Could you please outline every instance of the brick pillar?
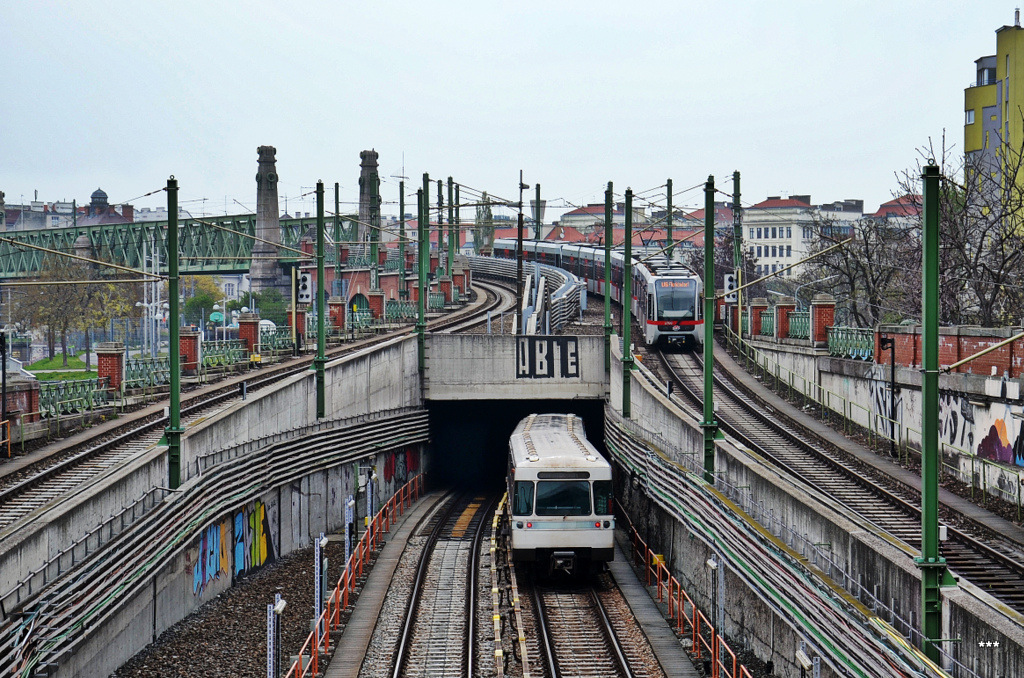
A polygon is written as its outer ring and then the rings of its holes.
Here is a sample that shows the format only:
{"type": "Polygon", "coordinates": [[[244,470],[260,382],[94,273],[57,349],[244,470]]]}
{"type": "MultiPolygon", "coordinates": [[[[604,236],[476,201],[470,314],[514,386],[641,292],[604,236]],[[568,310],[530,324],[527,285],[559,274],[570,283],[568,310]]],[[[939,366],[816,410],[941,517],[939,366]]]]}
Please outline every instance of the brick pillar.
{"type": "Polygon", "coordinates": [[[471,289],[472,281],[472,271],[468,267],[464,269],[464,282],[463,293],[467,295],[471,289]]]}
{"type": "Polygon", "coordinates": [[[750,301],[749,309],[750,315],[749,331],[752,338],[760,335],[761,329],[761,312],[766,311],[769,306],[766,298],[755,298],[750,301]]]}
{"type": "Polygon", "coordinates": [[[340,249],[340,261],[343,265],[347,263],[349,258],[349,247],[343,245],[340,249]]]}
{"type": "Polygon", "coordinates": [[[419,290],[418,285],[413,282],[409,287],[409,300],[417,304],[419,300],[419,290]]]}
{"type": "Polygon", "coordinates": [[[199,362],[200,340],[200,332],[191,330],[182,329],[179,334],[180,365],[184,374],[194,374],[198,367],[199,362]]]}
{"type": "Polygon", "coordinates": [[[239,334],[239,338],[244,341],[247,349],[250,353],[258,353],[260,349],[259,341],[260,337],[259,330],[259,326],[260,318],[258,314],[250,313],[243,313],[238,316],[239,334]]]}
{"type": "Polygon", "coordinates": [[[796,300],[792,297],[780,297],[775,309],[776,317],[776,330],[775,337],[779,339],[788,337],[789,323],[789,313],[795,311],[796,307],[796,300]]]}
{"type": "Polygon", "coordinates": [[[387,259],[388,251],[386,247],[382,246],[378,248],[378,265],[383,267],[387,259]]]}
{"type": "Polygon", "coordinates": [[[123,380],[124,370],[125,346],[120,342],[101,342],[97,344],[96,351],[98,358],[97,362],[98,378],[107,377],[111,390],[119,390],[123,380]]]}
{"type": "Polygon", "coordinates": [[[828,346],[828,328],[834,325],[835,313],[835,299],[829,294],[816,294],[811,301],[810,310],[810,337],[814,346],[828,346]]]}
{"type": "Polygon", "coordinates": [[[406,249],[405,254],[406,266],[405,266],[407,270],[411,269],[415,270],[417,263],[417,256],[415,250],[406,249]]]}
{"type": "Polygon", "coordinates": [[[305,332],[306,322],[306,311],[301,309],[296,311],[297,324],[293,324],[292,311],[288,308],[287,315],[287,323],[289,327],[295,326],[296,339],[301,346],[305,332]]]}
{"type": "Polygon", "coordinates": [[[439,254],[433,251],[430,255],[429,267],[429,271],[433,273],[436,271],[439,265],[439,254]]]}
{"type": "Polygon", "coordinates": [[[452,279],[449,277],[444,277],[439,280],[439,290],[444,295],[445,303],[449,305],[452,301],[452,279]]]}
{"type": "Polygon", "coordinates": [[[368,301],[369,310],[371,311],[373,318],[380,319],[384,317],[385,296],[382,291],[371,291],[366,294],[368,301]]]}
{"type": "Polygon", "coordinates": [[[39,400],[40,382],[34,379],[25,379],[9,374],[6,395],[8,418],[12,423],[22,419],[27,422],[39,420],[39,400]]]}
{"type": "Polygon", "coordinates": [[[339,297],[333,297],[327,300],[328,314],[332,324],[331,326],[338,330],[344,330],[345,312],[345,300],[339,297]]]}

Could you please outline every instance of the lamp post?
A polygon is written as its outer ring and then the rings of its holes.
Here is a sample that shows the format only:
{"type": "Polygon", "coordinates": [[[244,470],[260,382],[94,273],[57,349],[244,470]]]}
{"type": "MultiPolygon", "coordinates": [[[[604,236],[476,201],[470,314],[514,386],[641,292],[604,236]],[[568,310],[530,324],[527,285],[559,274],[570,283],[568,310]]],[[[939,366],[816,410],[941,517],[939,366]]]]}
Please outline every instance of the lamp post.
{"type": "Polygon", "coordinates": [[[884,334],[879,336],[879,349],[885,351],[887,348],[890,352],[890,433],[891,435],[890,456],[896,458],[895,439],[896,415],[896,392],[895,365],[895,338],[884,334]]]}

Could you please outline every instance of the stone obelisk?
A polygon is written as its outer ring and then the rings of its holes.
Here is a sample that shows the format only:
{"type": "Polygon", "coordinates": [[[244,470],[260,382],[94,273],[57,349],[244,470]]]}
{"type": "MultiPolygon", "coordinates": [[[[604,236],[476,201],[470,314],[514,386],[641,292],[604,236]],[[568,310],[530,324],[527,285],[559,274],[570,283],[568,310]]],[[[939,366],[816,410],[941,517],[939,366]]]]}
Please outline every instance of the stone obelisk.
{"type": "Polygon", "coordinates": [[[251,290],[256,293],[272,288],[283,287],[286,279],[276,259],[279,254],[278,248],[273,243],[280,243],[280,231],[276,163],[276,149],[272,146],[259,146],[258,151],[258,171],[256,175],[257,191],[257,209],[256,236],[261,239],[254,242],[252,250],[252,260],[250,270],[251,290]]]}

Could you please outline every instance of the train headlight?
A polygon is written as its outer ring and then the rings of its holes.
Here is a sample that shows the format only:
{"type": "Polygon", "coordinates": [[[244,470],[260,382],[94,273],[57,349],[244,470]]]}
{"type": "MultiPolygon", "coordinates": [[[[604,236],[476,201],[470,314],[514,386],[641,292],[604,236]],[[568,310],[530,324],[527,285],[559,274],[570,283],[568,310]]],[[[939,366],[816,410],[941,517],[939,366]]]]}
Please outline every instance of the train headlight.
{"type": "Polygon", "coordinates": [[[517,521],[516,526],[518,529],[522,529],[523,527],[523,522],[521,521],[517,521]]]}
{"type": "Polygon", "coordinates": [[[608,520],[604,521],[604,528],[610,528],[611,524],[610,521],[606,521],[608,520]]]}

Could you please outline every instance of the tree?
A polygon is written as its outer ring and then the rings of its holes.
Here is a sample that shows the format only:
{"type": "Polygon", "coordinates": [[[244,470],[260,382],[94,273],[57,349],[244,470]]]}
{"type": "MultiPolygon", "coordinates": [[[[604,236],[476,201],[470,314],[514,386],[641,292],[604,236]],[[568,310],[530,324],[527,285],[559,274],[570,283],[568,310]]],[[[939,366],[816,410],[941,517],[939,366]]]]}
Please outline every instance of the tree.
{"type": "Polygon", "coordinates": [[[20,321],[30,326],[46,328],[49,357],[54,358],[55,339],[59,336],[63,357],[63,365],[67,368],[67,332],[80,326],[89,304],[89,296],[86,290],[87,285],[74,282],[89,279],[92,269],[90,265],[80,261],[57,256],[51,256],[44,259],[38,280],[50,284],[27,287],[15,312],[20,321]]]}

